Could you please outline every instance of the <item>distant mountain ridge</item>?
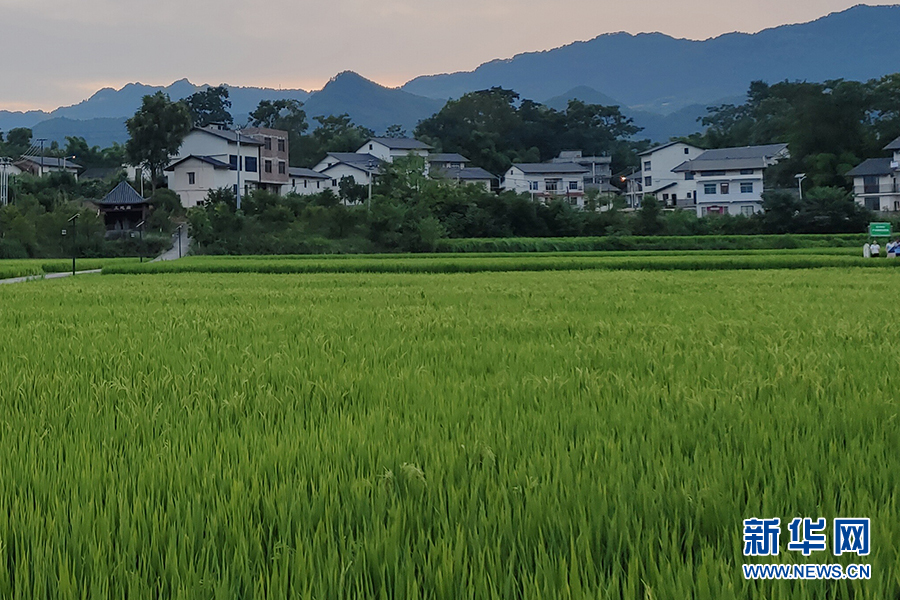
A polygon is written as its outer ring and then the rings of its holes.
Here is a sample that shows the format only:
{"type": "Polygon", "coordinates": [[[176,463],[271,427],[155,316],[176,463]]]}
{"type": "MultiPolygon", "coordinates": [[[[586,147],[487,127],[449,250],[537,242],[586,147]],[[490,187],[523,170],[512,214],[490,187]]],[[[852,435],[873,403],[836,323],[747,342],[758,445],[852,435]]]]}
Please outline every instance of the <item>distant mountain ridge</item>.
{"type": "Polygon", "coordinates": [[[900,71],[900,46],[897,42],[897,33],[900,29],[900,6],[858,6],[803,24],[780,26],[754,34],[732,33],[703,41],[678,39],[659,33],[636,34],[613,33],[547,51],[520,54],[512,58],[487,62],[473,71],[416,77],[401,88],[414,94],[441,99],[454,98],[471,91],[497,86],[513,89],[524,97],[538,100],[550,98],[578,86],[587,86],[620,100],[624,106],[657,113],[670,113],[694,104],[705,104],[724,97],[743,95],[753,80],[773,82],[789,79],[820,81],[839,78],[865,80],[900,71]]]}

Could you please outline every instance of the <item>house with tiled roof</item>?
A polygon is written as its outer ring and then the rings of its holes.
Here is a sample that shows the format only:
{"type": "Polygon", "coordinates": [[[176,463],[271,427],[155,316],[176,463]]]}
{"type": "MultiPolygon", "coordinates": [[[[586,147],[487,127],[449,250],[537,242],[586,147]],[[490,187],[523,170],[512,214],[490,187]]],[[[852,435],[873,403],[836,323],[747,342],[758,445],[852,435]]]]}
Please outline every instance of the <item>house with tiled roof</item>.
{"type": "Polygon", "coordinates": [[[502,178],[501,189],[530,195],[535,200],[549,201],[555,199],[564,199],[574,206],[584,208],[584,177],[590,172],[588,168],[576,163],[518,163],[512,165],[502,178]]]}
{"type": "Polygon", "coordinates": [[[787,144],[770,144],[765,145],[707,150],[694,159],[685,161],[671,171],[694,185],[694,204],[698,217],[716,214],[740,215],[749,216],[762,211],[762,195],[764,191],[764,174],[766,169],[789,156],[787,144]]]}
{"type": "MultiPolygon", "coordinates": [[[[684,175],[673,171],[677,167],[685,162],[699,157],[705,151],[692,145],[676,141],[656,146],[639,154],[640,166],[638,177],[640,184],[640,191],[637,195],[640,200],[645,195],[653,195],[665,208],[695,208],[694,194],[696,187],[692,180],[686,179],[684,175]]],[[[631,204],[638,206],[640,201],[631,204]]]]}
{"type": "Polygon", "coordinates": [[[856,202],[870,210],[883,212],[890,211],[900,211],[900,137],[886,145],[884,150],[893,152],[892,157],[867,159],[845,175],[853,180],[853,189],[856,202]]]}

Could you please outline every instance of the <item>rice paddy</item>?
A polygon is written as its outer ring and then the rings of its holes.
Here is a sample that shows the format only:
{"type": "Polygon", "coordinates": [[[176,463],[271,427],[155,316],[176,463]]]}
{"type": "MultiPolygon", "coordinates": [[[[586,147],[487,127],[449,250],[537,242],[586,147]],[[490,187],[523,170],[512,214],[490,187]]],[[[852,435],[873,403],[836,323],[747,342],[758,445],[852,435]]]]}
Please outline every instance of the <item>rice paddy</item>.
{"type": "Polygon", "coordinates": [[[898,368],[900,270],[842,268],[697,271],[589,270],[460,273],[316,273],[301,275],[214,273],[90,276],[0,288],[0,598],[496,598],[759,599],[896,598],[900,595],[898,368]],[[866,558],[790,552],[760,560],[742,556],[742,519],[871,517],[872,553],[866,558]],[[871,563],[871,581],[746,581],[740,568],[746,562],[871,563]]]}

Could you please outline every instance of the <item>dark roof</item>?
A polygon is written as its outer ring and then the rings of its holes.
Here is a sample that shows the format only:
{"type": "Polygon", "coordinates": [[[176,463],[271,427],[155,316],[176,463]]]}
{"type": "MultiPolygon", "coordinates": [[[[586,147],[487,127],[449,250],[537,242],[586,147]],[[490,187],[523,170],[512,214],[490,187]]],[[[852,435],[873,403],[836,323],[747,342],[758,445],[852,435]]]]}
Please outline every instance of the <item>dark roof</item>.
{"type": "Polygon", "coordinates": [[[786,151],[788,144],[770,144],[764,145],[715,149],[705,151],[695,159],[683,163],[674,169],[673,172],[695,172],[752,169],[765,169],[774,157],[786,151]]]}
{"type": "Polygon", "coordinates": [[[859,177],[881,175],[887,175],[892,173],[897,170],[893,165],[893,158],[875,158],[868,159],[853,169],[847,172],[845,176],[854,177],[859,177]]]}
{"type": "Polygon", "coordinates": [[[696,161],[719,160],[725,159],[729,160],[736,159],[767,159],[776,156],[787,148],[787,144],[769,144],[767,145],[751,146],[727,148],[715,149],[706,151],[695,159],[696,161]]]}
{"type": "Polygon", "coordinates": [[[563,174],[586,173],[590,170],[576,163],[520,163],[513,164],[511,168],[517,168],[527,174],[563,174]]]}
{"type": "Polygon", "coordinates": [[[443,162],[471,162],[467,158],[457,153],[437,153],[433,154],[430,154],[428,158],[428,163],[443,162]]]}
{"type": "Polygon", "coordinates": [[[657,188],[654,190],[645,193],[654,194],[663,191],[677,185],[678,182],[671,182],[661,187],[657,188]]]}
{"type": "Polygon", "coordinates": [[[165,171],[172,171],[177,166],[189,160],[194,159],[205,163],[211,165],[215,168],[220,169],[230,169],[230,165],[212,157],[207,156],[190,155],[172,163],[166,167],[165,171]]]}
{"type": "Polygon", "coordinates": [[[379,143],[393,150],[428,150],[433,147],[429,145],[412,138],[371,138],[366,144],[373,142],[379,143]]]}
{"type": "Polygon", "coordinates": [[[454,180],[482,181],[496,179],[491,173],[481,168],[476,167],[459,169],[455,168],[447,169],[439,169],[435,173],[447,179],[454,180]]]}
{"type": "Polygon", "coordinates": [[[886,146],[885,145],[884,150],[900,150],[900,137],[898,137],[898,138],[894,140],[886,146]]]}
{"type": "Polygon", "coordinates": [[[301,178],[320,179],[325,180],[330,178],[328,176],[308,168],[289,167],[288,171],[289,177],[301,178]]]}
{"type": "MultiPolygon", "coordinates": [[[[237,143],[238,139],[238,135],[237,132],[229,130],[213,130],[195,127],[191,130],[194,131],[203,132],[228,141],[237,143]]],[[[263,146],[264,143],[251,137],[250,134],[242,134],[240,137],[240,145],[250,145],[263,146]]]]}
{"type": "Polygon", "coordinates": [[[89,168],[80,174],[80,178],[83,180],[88,179],[105,179],[110,176],[115,175],[123,171],[123,168],[119,167],[92,167],[94,168],[89,168]]]}
{"type": "MultiPolygon", "coordinates": [[[[370,154],[366,154],[345,152],[330,152],[326,155],[335,159],[339,165],[343,163],[363,171],[375,173],[379,170],[383,161],[380,159],[370,154]]],[[[331,165],[322,171],[323,173],[333,166],[337,165],[331,165]]]]}
{"type": "Polygon", "coordinates": [[[727,171],[751,169],[765,169],[768,165],[765,159],[761,157],[755,158],[704,160],[696,159],[691,161],[687,161],[671,170],[676,173],[687,172],[727,171]]]}
{"type": "Polygon", "coordinates": [[[684,144],[689,146],[694,147],[684,142],[678,141],[672,141],[667,143],[658,145],[647,150],[639,154],[638,156],[642,156],[679,144],[684,144]]]}
{"type": "Polygon", "coordinates": [[[99,205],[136,205],[149,202],[139,194],[125,181],[121,182],[101,200],[95,203],[99,205]]]}
{"type": "MultiPolygon", "coordinates": [[[[64,159],[52,157],[45,157],[25,155],[21,159],[41,166],[62,168],[64,159]]],[[[70,159],[66,159],[65,164],[66,168],[71,168],[80,169],[83,167],[70,159]]]]}

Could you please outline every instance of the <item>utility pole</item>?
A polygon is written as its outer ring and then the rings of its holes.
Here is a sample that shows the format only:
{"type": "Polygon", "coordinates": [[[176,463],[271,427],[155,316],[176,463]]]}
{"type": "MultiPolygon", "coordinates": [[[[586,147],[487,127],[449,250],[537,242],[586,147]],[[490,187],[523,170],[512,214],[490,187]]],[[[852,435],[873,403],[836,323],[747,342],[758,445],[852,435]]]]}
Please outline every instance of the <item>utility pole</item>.
{"type": "Polygon", "coordinates": [[[8,201],[9,168],[11,164],[11,159],[4,157],[0,157],[0,206],[7,206],[8,201]]]}
{"type": "Polygon", "coordinates": [[[44,142],[47,141],[45,138],[40,138],[35,141],[40,142],[41,154],[40,159],[39,172],[38,176],[41,177],[43,176],[44,168],[44,142]]]}
{"type": "MultiPolygon", "coordinates": [[[[74,221],[79,217],[79,213],[77,213],[67,220],[71,227],[72,233],[71,240],[72,238],[72,273],[74,277],[76,270],[76,250],[77,252],[75,233],[76,235],[74,221]]],[[[65,234],[65,230],[63,230],[63,234],[65,234]]]]}
{"type": "MultiPolygon", "coordinates": [[[[241,170],[242,166],[241,155],[241,147],[240,130],[236,130],[237,150],[237,175],[236,198],[236,210],[241,210],[241,170]]],[[[180,242],[180,236],[179,238],[179,244],[180,242]]],[[[180,251],[179,256],[180,258],[180,251]]]]}

